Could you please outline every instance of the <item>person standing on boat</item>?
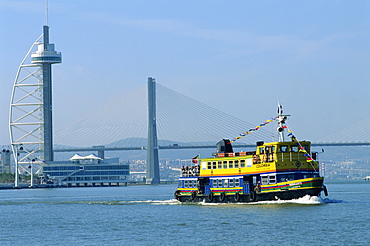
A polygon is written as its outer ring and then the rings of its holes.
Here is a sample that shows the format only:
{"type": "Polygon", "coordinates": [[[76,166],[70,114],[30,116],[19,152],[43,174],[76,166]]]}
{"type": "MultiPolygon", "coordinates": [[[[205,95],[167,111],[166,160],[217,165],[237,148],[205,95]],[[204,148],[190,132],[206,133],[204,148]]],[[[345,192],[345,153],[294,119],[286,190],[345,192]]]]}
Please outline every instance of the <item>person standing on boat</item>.
{"type": "Polygon", "coordinates": [[[256,187],[254,189],[255,192],[258,193],[261,191],[261,183],[262,182],[258,181],[256,187]]]}

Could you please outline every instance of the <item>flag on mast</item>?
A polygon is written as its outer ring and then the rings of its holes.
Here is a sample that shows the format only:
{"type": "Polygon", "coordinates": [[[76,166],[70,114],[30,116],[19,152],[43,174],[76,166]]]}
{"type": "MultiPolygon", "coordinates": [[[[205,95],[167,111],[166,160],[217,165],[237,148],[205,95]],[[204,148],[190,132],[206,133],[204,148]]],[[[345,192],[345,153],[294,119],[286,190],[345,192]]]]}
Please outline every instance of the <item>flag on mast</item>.
{"type": "Polygon", "coordinates": [[[199,154],[193,158],[192,161],[193,163],[197,164],[198,163],[198,159],[200,159],[200,154],[199,154]]]}

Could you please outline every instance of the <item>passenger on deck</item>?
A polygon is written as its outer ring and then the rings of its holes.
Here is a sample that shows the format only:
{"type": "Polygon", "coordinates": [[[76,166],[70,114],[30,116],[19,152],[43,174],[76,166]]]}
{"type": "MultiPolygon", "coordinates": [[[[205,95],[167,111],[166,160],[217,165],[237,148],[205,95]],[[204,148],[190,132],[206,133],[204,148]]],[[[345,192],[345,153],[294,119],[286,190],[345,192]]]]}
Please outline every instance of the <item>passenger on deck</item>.
{"type": "Polygon", "coordinates": [[[199,165],[197,165],[196,164],[195,169],[194,171],[196,176],[200,175],[199,174],[199,165]]]}
{"type": "Polygon", "coordinates": [[[194,176],[194,166],[192,166],[190,167],[188,172],[189,176],[194,176]]]}
{"type": "Polygon", "coordinates": [[[199,165],[195,165],[197,166],[182,166],[181,171],[181,173],[183,177],[187,177],[198,176],[199,174],[199,165]]]}
{"type": "Polygon", "coordinates": [[[255,188],[254,189],[255,192],[258,193],[261,191],[261,183],[259,180],[255,188]]]}

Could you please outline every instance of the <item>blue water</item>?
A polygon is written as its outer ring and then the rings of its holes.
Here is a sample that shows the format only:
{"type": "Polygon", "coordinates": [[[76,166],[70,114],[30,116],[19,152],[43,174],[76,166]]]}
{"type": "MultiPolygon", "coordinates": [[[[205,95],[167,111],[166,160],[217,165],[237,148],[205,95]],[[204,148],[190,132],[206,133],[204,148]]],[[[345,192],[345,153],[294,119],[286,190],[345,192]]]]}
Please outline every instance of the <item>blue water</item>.
{"type": "Polygon", "coordinates": [[[358,181],[347,183],[327,183],[329,197],[307,197],[293,201],[259,202],[251,204],[181,204],[173,199],[174,185],[89,188],[75,188],[16,190],[0,190],[0,245],[160,245],[314,245],[370,245],[370,182],[358,181]]]}

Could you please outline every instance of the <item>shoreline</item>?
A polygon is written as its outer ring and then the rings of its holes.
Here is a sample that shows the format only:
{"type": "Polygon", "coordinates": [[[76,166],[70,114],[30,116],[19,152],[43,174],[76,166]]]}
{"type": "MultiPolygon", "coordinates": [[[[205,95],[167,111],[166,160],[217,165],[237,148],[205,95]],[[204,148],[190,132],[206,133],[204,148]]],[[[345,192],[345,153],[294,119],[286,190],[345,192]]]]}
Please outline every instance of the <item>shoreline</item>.
{"type": "MultiPolygon", "coordinates": [[[[19,187],[15,188],[13,183],[7,184],[0,184],[0,190],[6,190],[33,189],[45,189],[66,188],[95,188],[100,187],[98,188],[111,187],[124,187],[131,186],[148,185],[152,185],[142,182],[129,182],[122,185],[106,185],[94,186],[90,185],[86,186],[75,186],[55,185],[50,184],[42,185],[35,185],[31,188],[29,184],[21,184],[19,187]]],[[[159,185],[177,184],[178,181],[161,181],[159,185]]]]}

